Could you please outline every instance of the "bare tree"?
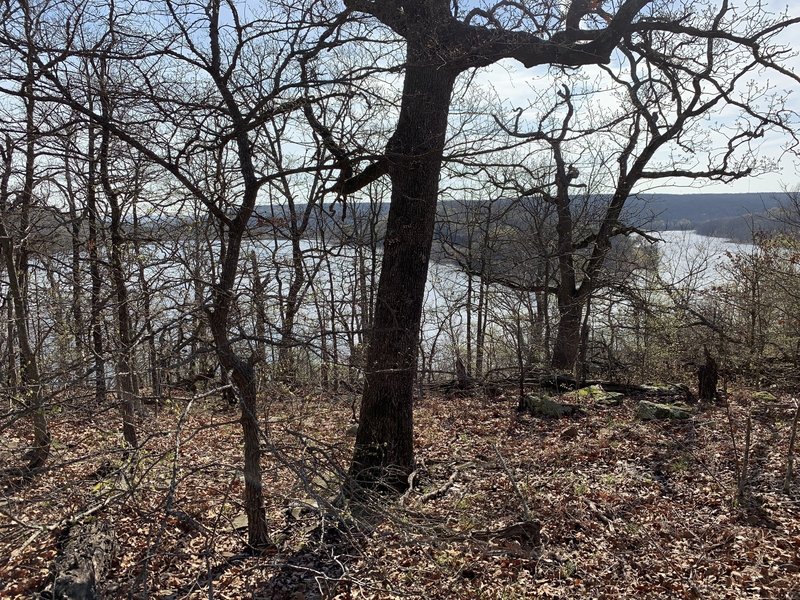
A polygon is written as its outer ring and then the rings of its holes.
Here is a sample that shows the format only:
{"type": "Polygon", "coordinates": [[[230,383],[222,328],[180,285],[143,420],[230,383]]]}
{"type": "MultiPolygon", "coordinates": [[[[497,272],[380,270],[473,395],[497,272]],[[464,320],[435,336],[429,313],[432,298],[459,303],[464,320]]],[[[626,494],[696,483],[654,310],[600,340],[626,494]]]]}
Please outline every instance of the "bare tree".
{"type": "MultiPolygon", "coordinates": [[[[266,19],[242,20],[235,6],[217,1],[198,9],[169,1],[163,5],[170,17],[158,31],[132,31],[123,26],[126,17],[108,5],[107,31],[93,31],[94,23],[83,21],[77,6],[69,22],[83,30],[80,38],[65,32],[63,48],[55,48],[51,40],[7,38],[3,41],[39,71],[39,93],[49,100],[65,104],[96,124],[101,133],[101,147],[106,148],[112,137],[126,144],[145,159],[160,167],[207,209],[219,233],[219,244],[212,248],[218,268],[209,288],[211,298],[203,299],[215,353],[236,390],[240,401],[244,451],[245,505],[248,518],[248,544],[257,549],[269,542],[262,490],[256,384],[253,361],[242,354],[232,333],[231,316],[236,308],[236,289],[242,245],[260,189],[270,180],[266,164],[257,164],[253,132],[278,114],[297,109],[303,102],[283,80],[293,54],[306,46],[301,31],[290,28],[294,18],[276,6],[266,19]],[[102,82],[107,94],[126,98],[135,110],[111,112],[107,100],[95,107],[71,85],[77,75],[71,61],[49,60],[67,54],[88,55],[107,62],[110,68],[102,82]],[[273,39],[276,52],[269,75],[262,64],[241,59],[252,49],[273,39]],[[187,67],[202,73],[202,79],[177,86],[163,75],[165,64],[178,71],[187,67]],[[135,68],[138,78],[127,79],[123,72],[135,68]],[[289,45],[282,53],[279,37],[289,45]],[[229,19],[235,34],[227,36],[229,19]],[[110,67],[116,64],[125,65],[112,73],[110,67]]],[[[117,306],[127,306],[124,298],[117,296],[117,306]]],[[[113,198],[113,191],[106,185],[105,193],[113,198]]]]}
{"type": "Polygon", "coordinates": [[[547,4],[530,9],[504,3],[488,10],[476,7],[465,14],[445,0],[396,1],[376,3],[365,0],[348,0],[348,10],[369,14],[406,40],[406,60],[402,102],[395,130],[387,146],[385,157],[341,184],[340,191],[349,192],[385,173],[392,181],[392,193],[373,328],[367,358],[366,383],[361,405],[361,417],[351,469],[352,478],[367,485],[379,482],[393,488],[403,488],[414,465],[412,395],[425,282],[431,247],[451,96],[457,77],[467,70],[486,66],[505,58],[516,59],[527,67],[545,64],[582,65],[607,62],[617,43],[633,28],[632,22],[648,2],[641,0],[625,0],[605,28],[582,31],[579,27],[585,12],[575,2],[569,12],[569,26],[562,30],[564,19],[547,4]],[[515,31],[509,23],[505,8],[519,11],[510,20],[528,30],[515,31]]]}
{"type": "MultiPolygon", "coordinates": [[[[691,120],[725,99],[754,117],[747,100],[732,97],[737,85],[754,66],[773,66],[786,73],[776,62],[782,51],[770,42],[777,32],[798,21],[757,19],[743,31],[735,30],[739,17],[726,3],[716,12],[669,13],[665,8],[646,1],[622,1],[613,15],[603,11],[599,29],[596,20],[583,19],[593,10],[584,2],[572,2],[564,15],[548,5],[530,8],[501,3],[485,8],[473,8],[465,15],[443,0],[374,3],[364,0],[346,2],[348,9],[370,14],[406,41],[406,65],[403,98],[396,128],[383,159],[339,186],[345,193],[385,173],[389,175],[393,188],[371,345],[367,361],[366,383],[351,473],[355,479],[369,484],[390,475],[387,484],[402,488],[413,467],[411,399],[420,315],[432,235],[451,95],[457,76],[466,70],[486,66],[504,58],[514,58],[527,67],[544,64],[571,66],[609,63],[612,51],[621,43],[631,70],[617,78],[627,80],[636,109],[650,109],[634,119],[631,139],[620,155],[623,171],[605,218],[600,226],[590,263],[592,271],[602,264],[626,198],[640,179],[683,175],[683,169],[665,169],[650,173],[644,168],[665,140],[679,137],[691,120]],[[639,70],[651,65],[664,68],[674,63],[675,69],[659,85],[655,98],[664,102],[677,90],[679,116],[645,104],[639,70]],[[726,58],[735,51],[741,60],[716,92],[712,73],[723,46],[727,46],[726,58]],[[687,74],[687,48],[691,48],[693,60],[707,56],[710,64],[687,74]],[[674,49],[675,63],[659,50],[664,42],[674,49]],[[645,132],[645,149],[633,156],[641,140],[637,132],[645,132]],[[684,105],[683,94],[696,92],[684,105]]],[[[763,124],[732,134],[732,145],[759,135],[763,124]]],[[[772,125],[782,124],[773,111],[765,121],[772,125]]],[[[560,185],[568,184],[569,170],[564,172],[560,185]]],[[[707,176],[719,174],[718,168],[710,168],[707,176]]]]}
{"type": "MultiPolygon", "coordinates": [[[[113,181],[109,164],[112,160],[111,151],[111,135],[108,129],[102,129],[99,159],[99,171],[102,188],[110,209],[110,269],[116,303],[116,317],[119,341],[115,368],[119,392],[119,399],[122,417],[122,427],[124,440],[130,448],[136,449],[138,445],[135,422],[136,405],[140,402],[133,355],[134,338],[126,279],[122,261],[123,245],[122,217],[123,209],[120,195],[113,181]]],[[[96,74],[102,119],[109,122],[113,117],[113,107],[108,88],[108,75],[106,61],[101,57],[96,74]]]]}
{"type": "MultiPolygon", "coordinates": [[[[627,201],[637,186],[675,179],[730,181],[771,168],[751,148],[768,130],[777,129],[792,134],[786,124],[790,116],[781,95],[772,93],[767,83],[754,95],[752,79],[756,70],[766,66],[781,70],[773,61],[778,51],[770,42],[779,26],[761,16],[736,36],[724,30],[724,25],[736,14],[724,4],[710,19],[709,33],[686,42],[681,35],[694,29],[673,23],[649,24],[635,37],[628,37],[621,46],[621,64],[602,68],[619,91],[619,106],[600,124],[586,106],[575,108],[568,86],[559,93],[563,107],[561,123],[548,133],[543,119],[532,133],[520,134],[515,123],[512,133],[545,142],[552,150],[552,179],[524,193],[541,195],[557,207],[558,273],[556,291],[559,321],[552,361],[554,367],[572,369],[579,354],[582,317],[616,235],[641,232],[622,215],[627,201]],[[586,182],[599,177],[611,181],[595,228],[581,235],[574,228],[573,205],[580,188],[588,190],[586,182]],[[711,114],[717,114],[726,106],[740,114],[723,137],[715,137],[701,122],[711,114]],[[575,167],[588,153],[592,178],[575,167]],[[584,250],[586,259],[578,270],[575,258],[584,250]],[[580,151],[568,158],[569,147],[577,141],[580,151]],[[686,149],[694,154],[682,159],[676,150],[686,149]],[[666,148],[675,148],[670,159],[661,158],[666,148]],[[605,140],[617,138],[611,145],[605,140]]],[[[597,184],[591,192],[597,196],[597,184]]]]}
{"type": "MultiPolygon", "coordinates": [[[[4,170],[0,179],[2,183],[0,203],[0,240],[3,260],[8,279],[9,296],[13,307],[15,334],[19,349],[20,365],[20,397],[24,414],[31,415],[33,427],[33,445],[28,455],[27,469],[34,470],[43,467],[49,456],[51,441],[45,410],[43,388],[35,345],[31,340],[29,320],[29,302],[27,291],[30,263],[28,240],[35,200],[37,145],[39,137],[36,110],[37,101],[34,89],[36,74],[36,66],[32,56],[28,55],[24,60],[20,73],[5,73],[6,78],[19,81],[19,93],[24,109],[22,124],[23,138],[23,176],[16,203],[16,241],[6,223],[9,218],[9,182],[13,166],[13,142],[6,138],[4,170]]],[[[35,27],[37,16],[24,2],[20,8],[22,19],[22,31],[25,41],[30,44],[36,34],[35,27]]]]}

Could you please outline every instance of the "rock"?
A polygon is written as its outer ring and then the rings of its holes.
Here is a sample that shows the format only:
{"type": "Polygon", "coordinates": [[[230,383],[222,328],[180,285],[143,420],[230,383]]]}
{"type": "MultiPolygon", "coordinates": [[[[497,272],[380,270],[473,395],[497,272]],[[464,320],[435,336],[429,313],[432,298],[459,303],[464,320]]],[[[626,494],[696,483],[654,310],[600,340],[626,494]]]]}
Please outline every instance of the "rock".
{"type": "Polygon", "coordinates": [[[236,515],[231,521],[231,529],[235,531],[247,529],[248,525],[248,519],[246,514],[242,513],[243,514],[236,515]]]}
{"type": "Polygon", "coordinates": [[[624,395],[620,393],[608,393],[607,397],[600,398],[596,400],[597,404],[607,407],[612,407],[619,406],[623,405],[624,395]]]}
{"type": "Polygon", "coordinates": [[[573,415],[582,412],[579,406],[557,402],[549,398],[529,395],[524,397],[523,408],[534,415],[542,417],[558,418],[573,415]]]}
{"type": "Polygon", "coordinates": [[[756,392],[752,395],[753,401],[758,402],[766,403],[777,402],[778,398],[770,392],[764,391],[756,392]]]}
{"type": "Polygon", "coordinates": [[[599,384],[596,384],[578,389],[574,393],[577,398],[582,398],[586,399],[589,398],[593,399],[603,397],[609,394],[603,389],[603,387],[599,384]]]}
{"type": "Polygon", "coordinates": [[[292,501],[289,505],[288,510],[287,517],[293,520],[300,520],[307,516],[319,511],[320,510],[318,502],[314,499],[308,498],[308,499],[292,501]]]}
{"type": "Polygon", "coordinates": [[[594,400],[596,403],[607,406],[619,406],[623,403],[624,394],[617,392],[609,392],[603,389],[602,385],[595,384],[578,390],[568,395],[578,400],[594,400]]]}
{"type": "Polygon", "coordinates": [[[691,418],[691,412],[687,406],[679,404],[661,404],[652,402],[645,400],[641,400],[637,406],[636,411],[636,417],[641,420],[687,419],[691,418]]]}
{"type": "Polygon", "coordinates": [[[345,434],[348,437],[355,437],[357,433],[359,425],[358,423],[354,423],[350,425],[347,427],[345,434]]]}
{"type": "Polygon", "coordinates": [[[688,387],[682,384],[671,384],[655,385],[641,385],[640,388],[645,395],[652,397],[658,397],[662,403],[666,402],[668,403],[692,400],[691,392],[688,387]]]}

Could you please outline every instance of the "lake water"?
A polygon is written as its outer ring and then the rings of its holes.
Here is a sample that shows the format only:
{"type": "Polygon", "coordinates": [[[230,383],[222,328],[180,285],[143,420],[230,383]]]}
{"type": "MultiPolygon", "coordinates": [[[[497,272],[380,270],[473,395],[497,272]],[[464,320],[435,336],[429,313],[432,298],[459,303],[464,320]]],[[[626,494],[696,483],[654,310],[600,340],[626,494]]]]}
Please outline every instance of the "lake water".
{"type": "Polygon", "coordinates": [[[666,283],[688,289],[707,288],[718,282],[730,262],[730,255],[743,252],[747,253],[754,250],[754,245],[736,243],[720,238],[702,236],[692,231],[664,231],[653,234],[664,241],[657,243],[660,255],[660,273],[662,280],[666,283]]]}
{"type": "MultiPolygon", "coordinates": [[[[302,308],[297,318],[296,333],[298,341],[309,340],[312,345],[318,344],[320,327],[335,331],[336,343],[345,355],[350,341],[360,341],[361,335],[351,309],[359,304],[355,292],[358,283],[357,266],[352,248],[343,248],[328,259],[314,249],[315,241],[307,240],[302,243],[306,251],[306,272],[314,281],[313,286],[305,290],[302,308]],[[340,313],[332,322],[330,310],[340,313]]],[[[654,234],[663,241],[658,243],[661,280],[686,290],[708,287],[718,282],[729,261],[729,253],[752,251],[753,246],[733,243],[684,231],[665,231],[654,234]]],[[[422,326],[422,345],[427,353],[436,345],[438,349],[465,347],[467,314],[465,304],[467,277],[451,263],[439,262],[430,264],[422,326]]],[[[188,268],[193,262],[191,244],[166,242],[158,247],[143,249],[140,258],[148,263],[147,276],[154,294],[152,310],[156,318],[165,326],[185,318],[187,311],[195,310],[193,288],[188,268]]],[[[269,335],[275,343],[279,341],[277,326],[281,323],[280,299],[285,297],[291,265],[289,243],[284,241],[259,240],[249,242],[243,250],[241,275],[236,292],[243,307],[252,306],[251,264],[250,253],[255,252],[265,290],[269,335]]],[[[490,291],[489,308],[492,327],[487,343],[510,348],[515,335],[514,322],[521,309],[519,297],[498,287],[490,291]]],[[[139,312],[141,299],[134,262],[130,262],[128,278],[134,312],[139,312]]],[[[244,315],[233,327],[245,336],[254,335],[252,319],[244,315]]],[[[68,312],[68,279],[62,274],[62,315],[68,312]]],[[[49,307],[39,306],[36,311],[44,311],[39,318],[45,330],[53,323],[49,307]]],[[[444,369],[451,368],[454,358],[449,351],[442,355],[440,366],[444,369]]],[[[202,255],[215,247],[213,242],[200,241],[196,255],[202,255]]],[[[32,281],[46,289],[49,284],[42,273],[36,273],[32,281]]],[[[199,276],[204,280],[211,275],[205,268],[199,276]]],[[[44,344],[50,347],[52,339],[44,344]]]]}

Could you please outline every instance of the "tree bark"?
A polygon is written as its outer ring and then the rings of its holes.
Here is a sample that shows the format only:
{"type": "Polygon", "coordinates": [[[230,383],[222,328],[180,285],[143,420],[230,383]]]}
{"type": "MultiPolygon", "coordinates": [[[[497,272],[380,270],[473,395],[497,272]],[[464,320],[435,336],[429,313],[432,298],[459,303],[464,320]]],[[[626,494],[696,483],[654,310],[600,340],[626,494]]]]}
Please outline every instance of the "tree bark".
{"type": "Polygon", "coordinates": [[[13,296],[10,290],[8,290],[5,301],[7,306],[7,318],[6,361],[7,359],[5,378],[8,389],[13,391],[16,387],[18,382],[17,371],[17,360],[15,346],[15,336],[13,306],[13,296]]]}
{"type": "Polygon", "coordinates": [[[112,528],[105,522],[100,520],[86,524],[75,524],[70,526],[65,536],[64,548],[54,562],[53,566],[54,576],[52,597],[56,600],[96,600],[102,597],[98,588],[110,566],[118,547],[112,528]]]}
{"type": "Polygon", "coordinates": [[[563,303],[559,302],[559,319],[551,363],[554,368],[568,371],[572,370],[577,360],[581,338],[581,305],[575,302],[563,303]]]}
{"type": "Polygon", "coordinates": [[[90,316],[91,344],[94,361],[95,391],[96,404],[100,405],[105,402],[107,394],[105,371],[104,342],[102,328],[102,302],[101,298],[102,284],[100,269],[98,226],[99,215],[97,205],[96,186],[97,161],[95,156],[96,138],[96,129],[90,122],[88,134],[88,153],[89,159],[86,197],[87,207],[88,233],[87,245],[89,258],[91,284],[90,297],[90,316]]]}
{"type": "Polygon", "coordinates": [[[401,489],[414,466],[412,400],[421,314],[436,212],[439,178],[451,95],[457,71],[437,68],[435,57],[427,53],[423,42],[409,42],[402,105],[396,132],[387,146],[392,192],[373,327],[367,357],[365,388],[361,405],[360,421],[350,473],[356,483],[401,489]]]}
{"type": "Polygon", "coordinates": [[[262,362],[266,359],[267,321],[266,303],[265,300],[267,288],[266,284],[261,277],[256,251],[252,250],[250,256],[251,262],[253,294],[253,304],[255,327],[257,361],[262,362]]]}
{"type": "MultiPolygon", "coordinates": [[[[18,379],[17,375],[14,322],[13,303],[13,295],[10,289],[6,293],[5,302],[7,309],[6,345],[6,366],[5,379],[8,390],[16,389],[18,379]]],[[[12,162],[14,146],[10,135],[6,134],[2,150],[3,168],[0,178],[0,211],[4,214],[8,206],[10,177],[12,172],[12,162]]]]}
{"type": "Polygon", "coordinates": [[[229,372],[237,393],[241,410],[240,419],[243,435],[244,470],[245,488],[244,499],[245,511],[248,521],[248,545],[254,549],[264,548],[269,542],[269,537],[263,495],[262,473],[260,461],[261,455],[259,422],[257,414],[257,382],[254,368],[235,354],[230,345],[227,329],[227,318],[221,318],[218,312],[211,316],[211,330],[215,340],[216,352],[222,368],[229,372]]]}
{"type": "MultiPolygon", "coordinates": [[[[119,341],[119,347],[117,351],[116,372],[122,421],[122,429],[124,441],[129,448],[136,449],[138,445],[135,417],[138,392],[134,370],[133,351],[133,337],[128,302],[128,292],[122,264],[122,216],[119,198],[111,183],[109,168],[109,158],[111,138],[108,129],[103,129],[101,137],[100,158],[100,175],[102,187],[111,210],[110,232],[111,236],[111,273],[116,301],[117,322],[119,341]]],[[[101,81],[101,100],[103,115],[110,119],[111,115],[110,101],[105,92],[105,73],[100,73],[101,81]]],[[[101,70],[106,68],[102,62],[101,70]]]]}
{"type": "Polygon", "coordinates": [[[711,401],[716,399],[718,380],[718,368],[715,360],[706,347],[704,347],[704,351],[705,363],[698,368],[698,399],[705,400],[711,401]]]}
{"type": "Polygon", "coordinates": [[[10,290],[13,301],[17,338],[20,352],[21,372],[21,391],[24,409],[32,415],[34,440],[32,448],[27,455],[28,461],[27,469],[33,471],[42,468],[47,460],[50,451],[51,439],[44,407],[43,393],[36,355],[29,341],[27,325],[27,305],[21,286],[13,256],[13,243],[0,220],[0,241],[2,241],[2,254],[4,255],[10,290]]]}

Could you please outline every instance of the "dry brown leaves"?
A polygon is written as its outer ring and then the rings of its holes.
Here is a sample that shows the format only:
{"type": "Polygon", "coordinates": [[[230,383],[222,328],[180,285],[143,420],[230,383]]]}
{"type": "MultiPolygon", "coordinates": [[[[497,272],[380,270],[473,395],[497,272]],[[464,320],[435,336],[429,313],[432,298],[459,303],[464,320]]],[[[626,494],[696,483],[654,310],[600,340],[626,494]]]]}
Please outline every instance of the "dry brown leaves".
{"type": "MultiPolygon", "coordinates": [[[[800,598],[800,483],[789,497],[781,491],[792,410],[788,399],[755,408],[750,490],[741,506],[735,502],[737,456],[741,456],[747,394],[732,400],[733,434],[724,407],[709,407],[689,422],[641,423],[633,420],[633,399],[616,408],[588,407],[586,416],[565,420],[541,420],[515,414],[513,400],[428,397],[415,410],[418,466],[412,490],[399,502],[384,501],[368,522],[330,508],[324,524],[316,511],[290,515],[292,503],[315,495],[321,503],[335,494],[322,480],[336,480],[349,455],[350,400],[283,392],[265,405],[264,485],[275,549],[258,557],[244,554],[243,532],[238,528],[242,493],[240,434],[237,415],[212,398],[195,402],[178,433],[177,427],[187,402],[178,400],[155,415],[151,409],[139,427],[144,442],[134,471],[122,470],[118,416],[113,410],[84,412],[66,405],[51,415],[54,441],[51,469],[15,486],[6,486],[0,497],[0,596],[14,598],[46,593],[61,534],[72,518],[94,508],[87,517],[112,522],[121,549],[102,588],[107,597],[213,598],[417,598],[800,598]],[[528,518],[542,523],[542,547],[491,534],[528,518]],[[335,540],[337,517],[362,530],[348,545],[335,540]]],[[[12,464],[28,440],[23,422],[2,434],[0,456],[3,466],[12,464]]]]}

